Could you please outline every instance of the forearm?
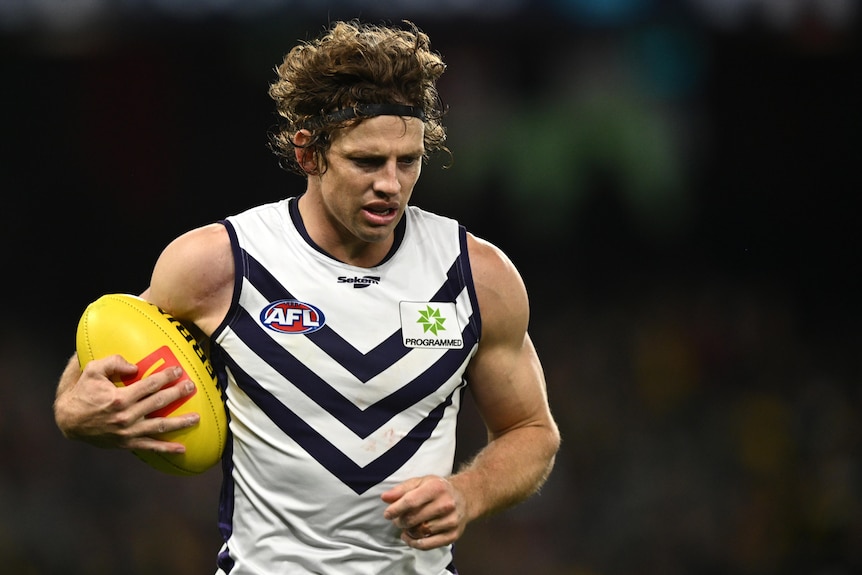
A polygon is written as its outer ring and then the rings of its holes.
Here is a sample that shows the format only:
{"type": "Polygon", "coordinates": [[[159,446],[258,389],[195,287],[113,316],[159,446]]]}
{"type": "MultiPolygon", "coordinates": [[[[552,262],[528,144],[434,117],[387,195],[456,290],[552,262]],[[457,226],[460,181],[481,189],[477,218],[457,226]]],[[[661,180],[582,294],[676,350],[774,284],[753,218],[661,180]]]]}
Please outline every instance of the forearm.
{"type": "Polygon", "coordinates": [[[70,359],[61,375],[57,386],[55,398],[53,406],[55,422],[65,437],[71,438],[75,435],[71,432],[71,426],[68,417],[68,411],[67,407],[64,403],[67,399],[67,393],[74,387],[81,375],[80,365],[75,353],[70,359]]]}
{"type": "Polygon", "coordinates": [[[73,354],[66,366],[60,377],[57,388],[55,397],[58,397],[71,387],[72,387],[80,376],[80,365],[77,358],[77,354],[73,354]]]}
{"type": "Polygon", "coordinates": [[[469,521],[503,510],[521,502],[539,490],[551,472],[560,440],[558,432],[552,422],[547,424],[521,427],[494,438],[470,461],[451,477],[450,481],[464,496],[469,521]]]}

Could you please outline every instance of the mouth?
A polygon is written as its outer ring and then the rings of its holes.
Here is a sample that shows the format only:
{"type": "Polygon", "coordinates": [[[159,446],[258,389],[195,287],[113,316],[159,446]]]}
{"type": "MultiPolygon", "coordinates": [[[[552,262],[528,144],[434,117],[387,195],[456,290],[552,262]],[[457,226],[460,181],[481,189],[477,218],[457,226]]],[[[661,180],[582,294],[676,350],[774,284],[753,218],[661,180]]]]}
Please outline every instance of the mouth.
{"type": "Polygon", "coordinates": [[[380,216],[386,216],[395,213],[396,210],[393,208],[366,208],[366,210],[372,214],[380,216]]]}
{"type": "Polygon", "coordinates": [[[367,220],[374,225],[389,225],[398,216],[398,211],[395,207],[373,206],[366,206],[363,210],[366,215],[367,220]]]}

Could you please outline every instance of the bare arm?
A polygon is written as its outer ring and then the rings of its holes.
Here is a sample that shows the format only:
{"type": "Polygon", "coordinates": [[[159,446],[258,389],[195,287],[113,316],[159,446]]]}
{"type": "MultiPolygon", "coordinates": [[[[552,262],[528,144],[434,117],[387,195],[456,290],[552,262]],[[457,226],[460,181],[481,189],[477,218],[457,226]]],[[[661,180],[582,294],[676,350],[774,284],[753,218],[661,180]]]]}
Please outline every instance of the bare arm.
{"type": "Polygon", "coordinates": [[[384,501],[390,504],[384,515],[405,531],[401,538],[410,545],[425,549],[447,544],[459,538],[469,522],[523,501],[539,489],[550,473],[560,441],[559,431],[549,409],[544,376],[538,357],[527,332],[529,308],[526,292],[519,274],[511,263],[498,249],[487,243],[471,237],[469,243],[470,255],[483,323],[482,337],[478,351],[467,371],[471,389],[488,431],[488,444],[463,468],[449,478],[426,477],[409,480],[383,494],[384,501]]]}
{"type": "MultiPolygon", "coordinates": [[[[193,392],[193,384],[167,386],[181,375],[181,370],[167,370],[153,374],[132,386],[118,388],[113,382],[137,372],[137,366],[116,355],[90,362],[82,371],[76,356],[70,359],[59,380],[54,403],[54,414],[57,425],[67,438],[85,441],[96,446],[181,453],[184,449],[181,444],[154,439],[154,435],[193,426],[200,420],[197,414],[187,414],[183,416],[147,418],[148,414],[193,392]]],[[[151,286],[141,295],[177,317],[195,325],[209,336],[225,314],[230,302],[233,272],[229,241],[222,225],[212,225],[189,232],[173,241],[162,253],[153,272],[151,286]]]]}
{"type": "Polygon", "coordinates": [[[220,224],[212,224],[188,232],[176,239],[167,246],[157,261],[152,274],[150,286],[143,294],[144,298],[198,329],[206,336],[210,336],[224,318],[230,306],[234,282],[234,264],[227,230],[220,224]]]}
{"type": "Polygon", "coordinates": [[[60,378],[53,407],[56,423],[66,438],[84,441],[99,447],[149,450],[163,452],[183,453],[184,445],[152,439],[153,435],[193,426],[200,420],[196,413],[175,417],[145,418],[147,414],[191,393],[195,389],[191,382],[162,389],[181,375],[182,371],[176,368],[153,374],[133,386],[117,387],[112,380],[137,373],[137,367],[116,354],[106,358],[90,362],[82,372],[76,355],[70,359],[60,378]]]}

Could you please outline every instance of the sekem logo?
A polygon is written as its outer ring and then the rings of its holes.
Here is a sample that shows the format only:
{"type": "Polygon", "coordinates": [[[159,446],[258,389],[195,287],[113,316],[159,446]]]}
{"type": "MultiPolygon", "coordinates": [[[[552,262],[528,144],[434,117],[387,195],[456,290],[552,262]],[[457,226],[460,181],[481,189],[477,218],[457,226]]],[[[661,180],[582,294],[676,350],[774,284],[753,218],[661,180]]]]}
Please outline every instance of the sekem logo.
{"type": "Polygon", "coordinates": [[[372,285],[376,285],[380,283],[380,276],[373,276],[367,275],[360,277],[353,277],[339,276],[337,279],[338,283],[343,283],[352,284],[354,289],[359,289],[366,288],[372,285]]]}
{"type": "Polygon", "coordinates": [[[263,325],[276,332],[287,334],[305,334],[313,332],[321,328],[325,323],[324,314],[316,307],[310,304],[296,300],[281,300],[270,304],[261,311],[260,320],[263,325]]]}

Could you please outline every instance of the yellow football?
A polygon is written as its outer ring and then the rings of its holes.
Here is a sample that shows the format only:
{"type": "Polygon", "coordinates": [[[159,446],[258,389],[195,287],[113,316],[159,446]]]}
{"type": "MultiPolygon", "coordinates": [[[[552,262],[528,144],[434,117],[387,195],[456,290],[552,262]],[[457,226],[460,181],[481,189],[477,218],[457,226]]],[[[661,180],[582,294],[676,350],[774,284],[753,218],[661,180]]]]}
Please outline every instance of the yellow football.
{"type": "Polygon", "coordinates": [[[195,412],[200,415],[200,422],[193,427],[157,435],[159,439],[181,443],[187,448],[185,454],[165,454],[146,451],[134,451],[135,455],[157,470],[176,475],[194,475],[206,471],[220,460],[227,438],[227,416],[215,373],[203,342],[197,340],[185,325],[158,307],[137,296],[126,294],[107,294],[94,301],[86,308],[79,321],[76,338],[77,355],[82,369],[90,361],[117,354],[138,366],[137,375],[114,383],[118,386],[131,385],[149,375],[174,366],[180,366],[185,374],[177,382],[189,379],[197,386],[194,393],[150,414],[149,416],[175,416],[195,412]]]}

